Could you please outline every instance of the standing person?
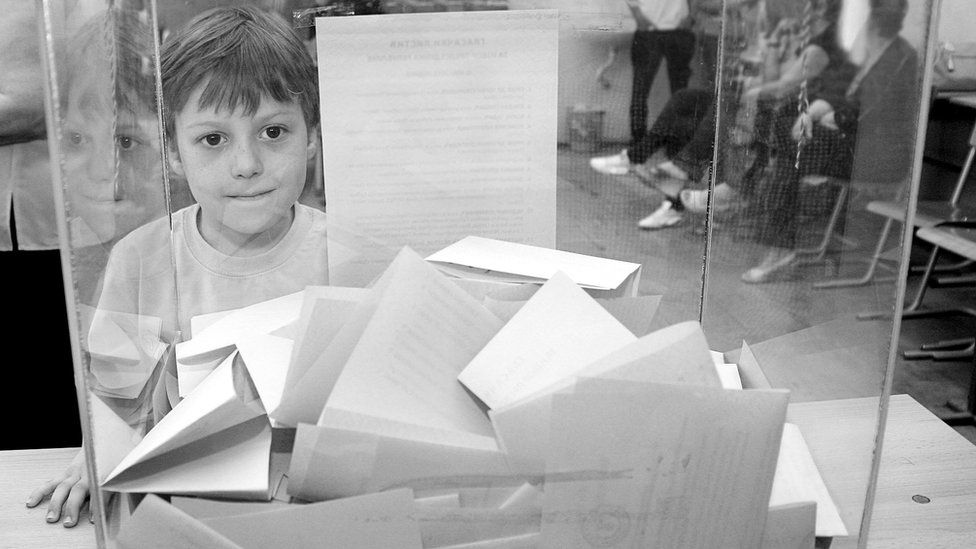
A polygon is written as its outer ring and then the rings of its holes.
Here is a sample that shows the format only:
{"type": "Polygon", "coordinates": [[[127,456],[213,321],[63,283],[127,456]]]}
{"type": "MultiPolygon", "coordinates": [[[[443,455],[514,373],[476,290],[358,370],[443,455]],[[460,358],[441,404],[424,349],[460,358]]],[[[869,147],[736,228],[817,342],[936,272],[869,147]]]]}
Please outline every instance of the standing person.
{"type": "MultiPolygon", "coordinates": [[[[31,300],[31,306],[19,308],[17,314],[5,314],[0,328],[5,336],[31,352],[39,367],[13,368],[6,382],[15,387],[45,387],[45,391],[58,406],[40,407],[31,417],[31,423],[10,431],[0,444],[0,449],[19,449],[78,445],[80,428],[71,369],[71,354],[52,183],[45,123],[43,76],[35,13],[35,3],[21,0],[0,0],[0,100],[0,271],[4,288],[31,300]]],[[[21,413],[22,407],[10,399],[0,409],[4,416],[14,417],[21,413]]]]}
{"type": "Polygon", "coordinates": [[[629,172],[633,165],[640,164],[647,160],[642,151],[647,149],[641,145],[648,131],[648,110],[647,101],[662,60],[666,60],[671,94],[687,86],[692,72],[690,64],[695,51],[695,35],[690,29],[690,14],[688,0],[625,0],[636,24],[631,46],[631,60],[633,77],[629,113],[630,132],[631,140],[629,146],[618,154],[590,159],[590,165],[596,171],[612,175],[623,175],[629,172]]]}

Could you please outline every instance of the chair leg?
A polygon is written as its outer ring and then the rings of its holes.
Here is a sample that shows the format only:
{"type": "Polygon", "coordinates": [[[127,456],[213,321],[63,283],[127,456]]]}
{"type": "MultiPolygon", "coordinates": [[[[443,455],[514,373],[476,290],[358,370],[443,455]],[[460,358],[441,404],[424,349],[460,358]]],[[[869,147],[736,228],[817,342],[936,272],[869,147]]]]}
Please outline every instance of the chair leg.
{"type": "Polygon", "coordinates": [[[867,270],[860,278],[852,279],[842,279],[823,281],[814,284],[813,288],[831,288],[848,287],[865,285],[871,282],[877,268],[893,222],[892,218],[887,218],[880,235],[875,249],[869,262],[867,270]]]}
{"type": "Polygon", "coordinates": [[[938,361],[959,360],[973,357],[976,350],[976,339],[970,338],[966,347],[958,349],[920,350],[903,351],[903,356],[906,360],[923,359],[930,359],[938,361]]]}
{"type": "MultiPolygon", "coordinates": [[[[966,259],[950,264],[936,266],[934,272],[937,273],[941,273],[954,272],[972,265],[974,260],[966,259]]],[[[912,266],[910,269],[910,273],[918,273],[924,271],[924,267],[920,266],[912,266]]]]}
{"type": "Polygon", "coordinates": [[[975,340],[972,338],[959,338],[961,339],[942,340],[935,342],[920,345],[922,350],[934,350],[949,349],[955,347],[961,347],[969,345],[975,340]]]}
{"type": "Polygon", "coordinates": [[[834,235],[834,231],[842,211],[844,207],[848,191],[846,185],[839,188],[835,205],[826,226],[823,237],[817,246],[810,248],[801,248],[794,251],[799,255],[813,255],[814,257],[801,260],[799,264],[809,264],[818,262],[824,259],[829,244],[834,235]]]}
{"type": "MultiPolygon", "coordinates": [[[[919,310],[935,266],[939,250],[936,245],[931,252],[914,298],[908,305],[904,306],[902,313],[902,319],[914,317],[910,314],[919,310]]],[[[883,312],[858,313],[857,318],[863,320],[890,318],[892,314],[883,312]]]]}

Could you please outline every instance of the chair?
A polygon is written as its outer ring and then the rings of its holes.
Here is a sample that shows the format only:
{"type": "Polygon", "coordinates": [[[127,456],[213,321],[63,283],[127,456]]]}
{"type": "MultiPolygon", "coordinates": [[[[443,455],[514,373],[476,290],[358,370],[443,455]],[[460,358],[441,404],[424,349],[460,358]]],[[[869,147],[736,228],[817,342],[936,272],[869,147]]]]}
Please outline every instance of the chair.
{"type": "MultiPolygon", "coordinates": [[[[968,359],[973,360],[973,369],[966,406],[955,415],[943,419],[950,424],[976,424],[976,337],[951,340],[946,340],[922,345],[920,350],[903,352],[904,359],[963,360],[968,359]]],[[[938,254],[940,250],[947,250],[969,260],[976,260],[976,225],[955,226],[950,224],[919,228],[916,237],[933,245],[933,254],[938,254]]],[[[953,313],[976,316],[976,310],[965,306],[952,309],[953,313]]]]}
{"type": "Polygon", "coordinates": [[[799,256],[799,264],[803,265],[816,264],[824,259],[830,244],[832,240],[840,240],[842,244],[851,244],[848,240],[836,231],[837,226],[846,208],[849,191],[849,182],[845,180],[823,176],[806,176],[800,180],[801,191],[827,186],[836,190],[830,215],[824,227],[823,234],[819,242],[814,246],[796,249],[795,253],[799,256]]]}
{"type": "MultiPolygon", "coordinates": [[[[946,201],[922,201],[917,204],[913,225],[917,229],[934,227],[946,223],[963,222],[976,220],[976,210],[960,206],[959,201],[976,155],[976,124],[969,137],[967,155],[950,198],[946,201]]],[[[865,208],[870,212],[886,218],[874,251],[868,262],[868,267],[864,275],[858,278],[826,281],[814,284],[815,288],[832,288],[864,285],[873,281],[877,269],[883,260],[885,247],[894,222],[905,222],[906,213],[903,202],[896,200],[873,200],[865,208]]],[[[925,266],[919,287],[913,299],[903,310],[903,317],[921,316],[936,313],[921,310],[920,306],[930,279],[936,268],[937,249],[931,252],[925,266]]],[[[887,313],[863,313],[858,317],[863,319],[880,318],[887,313]]]]}

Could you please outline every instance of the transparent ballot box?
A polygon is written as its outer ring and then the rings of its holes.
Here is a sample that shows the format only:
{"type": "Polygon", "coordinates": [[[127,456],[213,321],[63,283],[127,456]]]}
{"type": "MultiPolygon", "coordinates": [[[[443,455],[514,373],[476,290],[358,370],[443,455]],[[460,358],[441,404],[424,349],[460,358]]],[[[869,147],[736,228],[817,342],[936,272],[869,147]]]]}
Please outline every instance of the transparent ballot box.
{"type": "Polygon", "coordinates": [[[894,365],[918,178],[932,6],[927,2],[828,0],[727,1],[692,13],[645,14],[626,2],[485,1],[265,2],[40,2],[57,200],[91,508],[100,547],[138,546],[169,539],[199,547],[860,547],[866,544],[894,365]],[[868,205],[881,202],[898,214],[895,224],[868,205]],[[883,267],[894,283],[871,277],[883,267]]]}

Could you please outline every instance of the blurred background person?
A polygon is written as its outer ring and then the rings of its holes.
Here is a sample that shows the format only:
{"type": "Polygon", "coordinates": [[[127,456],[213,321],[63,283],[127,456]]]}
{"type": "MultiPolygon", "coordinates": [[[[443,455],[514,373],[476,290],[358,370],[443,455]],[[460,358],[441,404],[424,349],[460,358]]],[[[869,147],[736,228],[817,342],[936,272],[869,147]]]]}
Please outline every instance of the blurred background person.
{"type": "Polygon", "coordinates": [[[637,26],[631,44],[632,85],[629,112],[630,135],[631,139],[629,147],[615,155],[590,158],[590,166],[598,172],[613,175],[623,175],[628,173],[634,165],[642,163],[648,159],[642,156],[646,148],[640,145],[647,135],[648,125],[648,98],[662,60],[666,61],[671,94],[686,87],[692,74],[691,61],[695,52],[695,36],[690,27],[690,13],[688,0],[625,0],[637,26]]]}
{"type": "Polygon", "coordinates": [[[898,186],[905,183],[910,173],[913,154],[914,119],[906,115],[917,102],[918,56],[913,47],[899,35],[907,10],[907,0],[871,0],[868,18],[854,43],[850,57],[856,64],[856,72],[851,77],[822,82],[820,86],[811,90],[809,107],[798,116],[774,124],[775,145],[778,149],[774,170],[761,196],[757,241],[769,248],[761,263],[742,274],[742,280],[748,283],[768,282],[793,266],[796,258],[797,218],[796,213],[800,179],[809,175],[836,177],[891,186],[893,196],[898,186]]]}
{"type": "MultiPolygon", "coordinates": [[[[4,314],[0,329],[9,340],[31,355],[31,363],[8,369],[7,385],[19,391],[42,387],[47,397],[64,405],[35,407],[30,414],[30,424],[10,428],[0,446],[7,449],[70,446],[80,444],[80,428],[71,365],[71,356],[48,147],[46,136],[43,77],[38,27],[35,17],[35,2],[19,0],[0,0],[0,122],[0,271],[6,291],[14,292],[30,305],[4,314]],[[45,428],[31,428],[35,423],[45,428]]],[[[25,418],[20,404],[5,398],[2,408],[5,417],[25,418]]]]}

